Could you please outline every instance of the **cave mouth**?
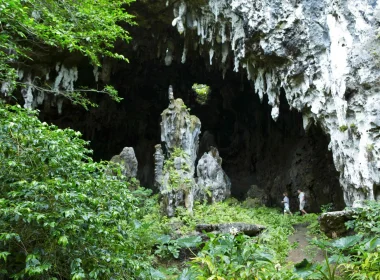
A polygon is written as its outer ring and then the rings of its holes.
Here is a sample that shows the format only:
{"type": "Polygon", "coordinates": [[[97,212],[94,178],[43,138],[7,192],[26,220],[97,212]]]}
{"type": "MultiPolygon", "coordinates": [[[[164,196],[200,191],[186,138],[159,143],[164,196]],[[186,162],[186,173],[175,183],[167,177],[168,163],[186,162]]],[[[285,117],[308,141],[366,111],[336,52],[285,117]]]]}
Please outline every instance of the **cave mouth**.
{"type": "Polygon", "coordinates": [[[124,100],[118,104],[106,97],[95,97],[99,107],[86,111],[80,107],[65,104],[61,116],[54,111],[42,112],[41,117],[44,121],[52,122],[60,127],[69,127],[82,132],[85,139],[90,141],[90,145],[94,152],[93,156],[95,160],[108,160],[127,146],[134,147],[139,166],[138,178],[143,186],[153,189],[154,169],[154,146],[160,142],[160,114],[168,105],[168,86],[173,85],[175,98],[182,98],[192,114],[198,116],[202,124],[200,140],[199,157],[208,150],[208,146],[216,146],[223,160],[223,167],[232,182],[232,196],[243,200],[251,186],[260,190],[261,200],[268,206],[280,206],[283,192],[288,191],[292,209],[297,209],[297,188],[306,190],[309,212],[320,211],[320,205],[333,203],[336,209],[344,208],[343,193],[338,180],[339,175],[334,166],[331,152],[327,150],[329,139],[318,126],[312,126],[307,133],[303,130],[302,114],[290,109],[283,91],[280,96],[280,113],[277,123],[273,121],[266,95],[261,102],[251,83],[240,73],[226,71],[224,79],[220,70],[215,67],[206,67],[204,59],[199,56],[190,56],[185,64],[173,62],[169,67],[162,64],[162,59],[140,60],[138,56],[131,58],[129,64],[119,63],[111,76],[111,82],[117,89],[124,100]],[[208,84],[212,89],[207,103],[203,105],[197,103],[195,94],[191,88],[194,83],[208,84]]]}

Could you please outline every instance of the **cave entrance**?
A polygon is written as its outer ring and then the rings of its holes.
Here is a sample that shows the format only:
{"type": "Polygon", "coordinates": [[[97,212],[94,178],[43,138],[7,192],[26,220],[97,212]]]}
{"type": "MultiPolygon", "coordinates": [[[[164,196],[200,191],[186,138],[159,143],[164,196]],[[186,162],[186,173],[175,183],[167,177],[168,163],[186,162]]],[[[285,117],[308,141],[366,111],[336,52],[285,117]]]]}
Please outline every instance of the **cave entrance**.
{"type": "Polygon", "coordinates": [[[154,145],[160,142],[160,114],[168,105],[168,96],[167,92],[169,85],[173,85],[175,98],[182,98],[193,114],[199,117],[202,123],[202,130],[199,153],[200,157],[210,145],[217,147],[223,160],[223,167],[232,182],[232,196],[243,200],[250,189],[268,206],[280,206],[283,191],[288,190],[293,210],[297,208],[296,192],[299,187],[307,192],[309,211],[319,211],[322,204],[334,203],[336,210],[344,207],[342,190],[338,180],[339,175],[334,167],[331,153],[327,149],[329,138],[316,126],[312,126],[308,132],[304,132],[301,113],[290,110],[283,91],[280,100],[280,115],[277,122],[272,121],[271,110],[265,95],[262,103],[254,92],[253,85],[240,73],[226,71],[224,79],[219,69],[205,66],[205,61],[201,56],[189,56],[186,64],[173,62],[170,67],[165,66],[160,59],[142,59],[138,56],[131,56],[130,64],[121,63],[115,66],[111,81],[124,99],[121,103],[116,103],[105,97],[96,97],[99,107],[86,111],[79,107],[65,106],[62,115],[43,114],[44,120],[54,123],[61,127],[69,127],[81,131],[86,139],[91,141],[91,147],[94,151],[94,160],[108,160],[127,146],[134,147],[139,164],[138,176],[143,186],[152,188],[154,175],[154,145]],[[211,88],[208,102],[204,105],[198,104],[191,88],[194,83],[208,84],[211,88]]]}
{"type": "Polygon", "coordinates": [[[194,110],[202,122],[202,132],[200,144],[200,155],[211,145],[217,146],[223,159],[223,168],[230,178],[232,183],[232,195],[239,199],[245,199],[248,193],[269,206],[280,206],[283,192],[287,191],[289,195],[292,209],[297,209],[297,189],[303,189],[307,195],[307,210],[313,212],[320,212],[320,206],[332,203],[335,209],[344,209],[343,192],[339,183],[339,174],[334,167],[332,153],[328,150],[329,138],[317,125],[312,125],[306,133],[303,127],[302,114],[295,110],[291,110],[286,100],[284,90],[280,96],[280,114],[276,123],[271,116],[271,109],[266,96],[260,101],[258,95],[253,94],[254,90],[247,82],[244,86],[226,82],[214,94],[207,105],[194,110]]]}

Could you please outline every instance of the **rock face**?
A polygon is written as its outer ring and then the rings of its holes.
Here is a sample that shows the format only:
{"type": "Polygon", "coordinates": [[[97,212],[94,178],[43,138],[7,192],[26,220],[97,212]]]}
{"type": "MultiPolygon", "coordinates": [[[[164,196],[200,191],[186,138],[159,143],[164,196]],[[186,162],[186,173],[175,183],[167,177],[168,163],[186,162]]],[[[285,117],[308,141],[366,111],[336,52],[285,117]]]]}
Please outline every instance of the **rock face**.
{"type": "Polygon", "coordinates": [[[209,153],[205,153],[198,162],[197,169],[197,183],[198,187],[195,196],[196,199],[209,201],[213,202],[217,202],[222,201],[229,197],[231,193],[231,183],[228,177],[221,167],[222,160],[217,149],[215,147],[211,147],[211,151],[209,153]]]}
{"type": "Polygon", "coordinates": [[[304,129],[308,129],[311,123],[316,123],[331,137],[329,148],[333,153],[335,167],[340,173],[340,183],[344,192],[344,197],[346,205],[352,205],[354,201],[364,199],[380,199],[380,95],[379,42],[377,31],[379,21],[380,3],[372,0],[292,1],[265,0],[261,1],[229,0],[211,0],[202,6],[196,5],[190,1],[175,2],[173,24],[181,34],[185,34],[184,54],[185,60],[188,46],[196,37],[199,43],[194,45],[209,55],[210,64],[219,64],[222,69],[233,67],[235,71],[246,71],[247,79],[252,81],[261,100],[267,95],[269,103],[272,107],[271,117],[276,121],[279,116],[279,103],[280,89],[284,90],[289,106],[303,113],[304,129]]]}
{"type": "Polygon", "coordinates": [[[113,162],[118,163],[120,164],[122,169],[122,173],[127,179],[131,178],[135,178],[137,175],[138,166],[138,162],[134,152],[134,149],[131,147],[125,147],[120,154],[112,157],[110,161],[113,162]]]}
{"type": "Polygon", "coordinates": [[[221,201],[230,195],[230,191],[231,183],[221,166],[222,160],[216,148],[212,148],[210,152],[204,155],[199,161],[197,169],[198,178],[194,178],[195,172],[195,166],[199,142],[199,137],[201,126],[200,120],[196,116],[190,115],[182,99],[174,99],[171,86],[169,89],[169,107],[161,113],[162,118],[161,127],[161,144],[155,146],[156,151],[154,155],[155,161],[155,187],[159,189],[162,196],[162,201],[165,212],[169,217],[174,215],[176,207],[183,206],[192,211],[193,203],[195,199],[200,200],[208,200],[212,202],[221,201]]]}
{"type": "Polygon", "coordinates": [[[193,204],[193,195],[196,185],[194,177],[196,154],[198,150],[198,146],[201,123],[197,117],[190,115],[182,99],[178,99],[174,100],[172,88],[170,86],[169,93],[169,97],[170,103],[168,108],[161,114],[162,118],[161,127],[161,145],[156,145],[155,160],[155,185],[160,191],[164,208],[166,213],[169,217],[174,215],[176,206],[183,206],[191,211],[193,204]]]}
{"type": "Polygon", "coordinates": [[[346,222],[352,219],[353,212],[349,211],[334,211],[336,212],[331,212],[323,213],[319,218],[320,228],[325,234],[331,238],[334,237],[341,236],[348,232],[348,231],[345,225],[346,222]]]}
{"type": "Polygon", "coordinates": [[[200,232],[204,232],[225,233],[233,233],[235,234],[241,232],[249,236],[256,236],[262,232],[267,227],[260,225],[251,224],[243,223],[226,223],[224,224],[200,224],[196,225],[196,230],[200,232]]]}
{"type": "Polygon", "coordinates": [[[258,203],[264,205],[267,203],[268,199],[267,195],[263,189],[261,189],[256,185],[252,185],[246,194],[246,198],[256,199],[258,203]]]}

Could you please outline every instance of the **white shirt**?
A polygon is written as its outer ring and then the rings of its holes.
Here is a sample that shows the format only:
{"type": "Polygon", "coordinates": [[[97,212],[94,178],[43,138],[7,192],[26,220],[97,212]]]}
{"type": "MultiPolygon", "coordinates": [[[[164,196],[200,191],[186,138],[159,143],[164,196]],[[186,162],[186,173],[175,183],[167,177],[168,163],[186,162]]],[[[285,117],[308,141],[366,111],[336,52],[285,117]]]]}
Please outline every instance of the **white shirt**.
{"type": "Polygon", "coordinates": [[[302,192],[298,194],[300,195],[298,197],[300,202],[303,202],[304,200],[304,193],[302,192]]]}
{"type": "Polygon", "coordinates": [[[288,197],[284,197],[284,201],[283,199],[284,203],[285,208],[289,207],[289,198],[288,197]]]}

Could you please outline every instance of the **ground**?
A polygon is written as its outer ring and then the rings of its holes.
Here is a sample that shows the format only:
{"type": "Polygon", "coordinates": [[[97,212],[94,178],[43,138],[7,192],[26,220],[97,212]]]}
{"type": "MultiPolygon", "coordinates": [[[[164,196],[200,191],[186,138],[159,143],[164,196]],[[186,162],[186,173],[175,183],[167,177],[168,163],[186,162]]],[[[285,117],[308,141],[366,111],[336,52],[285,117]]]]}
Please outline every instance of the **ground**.
{"type": "Polygon", "coordinates": [[[292,244],[297,242],[298,246],[290,251],[287,260],[293,263],[297,263],[301,262],[305,258],[313,262],[319,262],[324,261],[325,257],[324,256],[324,252],[320,249],[314,246],[308,244],[308,240],[312,238],[308,233],[308,229],[307,228],[308,224],[304,223],[305,224],[300,224],[294,225],[295,233],[289,236],[289,242],[292,244]]]}

